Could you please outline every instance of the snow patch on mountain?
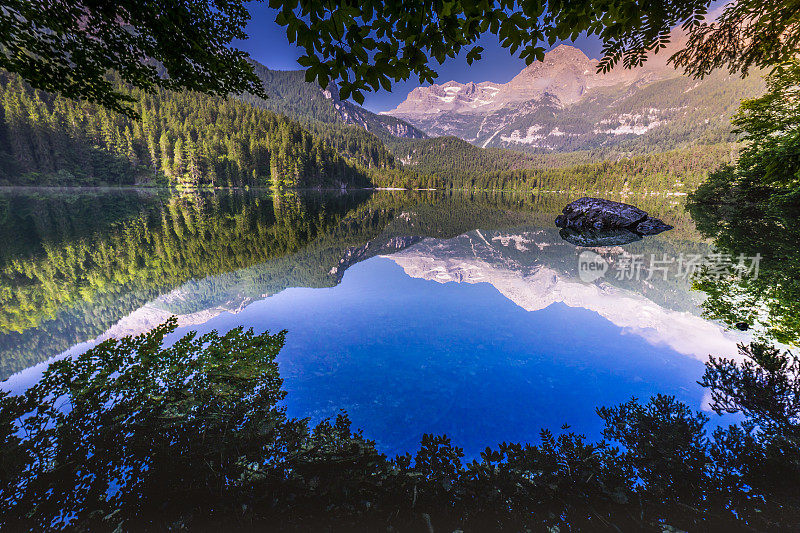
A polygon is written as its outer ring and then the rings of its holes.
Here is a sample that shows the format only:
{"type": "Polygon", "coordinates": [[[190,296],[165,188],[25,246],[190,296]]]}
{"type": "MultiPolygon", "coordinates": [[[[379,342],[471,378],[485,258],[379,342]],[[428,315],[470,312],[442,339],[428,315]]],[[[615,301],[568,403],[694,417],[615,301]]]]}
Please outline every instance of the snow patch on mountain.
{"type": "Polygon", "coordinates": [[[536,146],[539,146],[539,141],[545,138],[546,136],[536,133],[542,129],[542,125],[533,125],[528,128],[526,134],[523,136],[519,130],[515,130],[508,136],[501,135],[501,140],[518,144],[528,144],[536,146]]]}
{"type": "MultiPolygon", "coordinates": [[[[642,295],[607,283],[589,284],[574,280],[546,265],[538,265],[525,269],[504,257],[482,236],[488,247],[479,247],[477,238],[470,246],[471,254],[462,253],[463,239],[471,239],[469,234],[451,240],[425,239],[416,246],[385,257],[395,262],[411,277],[443,283],[489,283],[507,298],[525,310],[532,312],[544,309],[555,303],[592,310],[622,329],[625,333],[639,336],[654,345],[665,345],[679,353],[704,361],[710,353],[735,355],[737,342],[741,340],[718,325],[694,314],[663,308],[642,295]]],[[[505,247],[512,246],[519,251],[528,251],[535,240],[526,235],[509,235],[499,234],[491,237],[489,241],[505,247]]]]}

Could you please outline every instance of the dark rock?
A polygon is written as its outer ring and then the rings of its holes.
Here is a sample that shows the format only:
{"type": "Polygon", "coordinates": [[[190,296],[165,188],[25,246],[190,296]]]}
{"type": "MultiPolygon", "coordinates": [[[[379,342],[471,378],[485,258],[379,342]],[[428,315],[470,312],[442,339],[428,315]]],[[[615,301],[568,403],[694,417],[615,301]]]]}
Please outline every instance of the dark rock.
{"type": "Polygon", "coordinates": [[[741,331],[747,331],[749,328],[749,324],[746,322],[736,322],[735,327],[741,331]]]}
{"type": "Polygon", "coordinates": [[[667,224],[659,219],[649,217],[643,221],[638,223],[634,231],[641,235],[655,235],[668,230],[673,229],[673,226],[667,224]]]}
{"type": "Polygon", "coordinates": [[[588,247],[614,246],[626,244],[637,241],[642,240],[641,236],[627,229],[595,230],[578,231],[569,228],[565,228],[560,231],[561,238],[575,246],[588,247]]]}
{"type": "MultiPolygon", "coordinates": [[[[649,216],[646,212],[631,205],[599,198],[583,197],[567,205],[555,221],[557,227],[583,232],[592,231],[601,233],[586,238],[590,240],[594,239],[607,240],[624,240],[631,238],[624,233],[616,236],[603,235],[602,232],[613,230],[623,230],[638,235],[654,235],[673,228],[658,219],[649,216]]],[[[570,237],[575,239],[574,234],[570,237]]]]}
{"type": "Polygon", "coordinates": [[[580,230],[596,229],[594,230],[628,228],[634,226],[648,217],[647,213],[631,205],[598,198],[583,197],[567,205],[563,210],[563,217],[557,218],[557,226],[580,230]]]}

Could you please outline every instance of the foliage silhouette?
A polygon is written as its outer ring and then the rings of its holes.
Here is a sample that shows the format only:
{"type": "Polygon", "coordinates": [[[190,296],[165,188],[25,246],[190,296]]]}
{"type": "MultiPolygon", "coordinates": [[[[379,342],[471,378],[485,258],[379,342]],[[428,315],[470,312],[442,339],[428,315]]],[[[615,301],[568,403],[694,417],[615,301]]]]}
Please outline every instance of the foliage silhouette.
{"type": "Polygon", "coordinates": [[[83,354],[52,363],[37,384],[18,395],[0,395],[1,497],[5,511],[0,520],[5,528],[49,530],[140,530],[237,528],[284,531],[315,529],[417,531],[421,529],[475,531],[564,529],[597,531],[687,529],[773,530],[791,528],[800,517],[800,364],[795,356],[761,345],[739,346],[746,363],[710,357],[702,383],[712,391],[712,409],[743,414],[744,422],[706,434],[707,417],[668,397],[656,396],[644,405],[634,400],[617,407],[599,409],[608,441],[592,442],[563,428],[558,436],[544,429],[539,444],[502,444],[465,465],[462,451],[445,436],[425,435],[416,454],[387,459],[359,432],[353,432],[345,414],[311,428],[306,420],[288,419],[280,402],[285,394],[275,361],[286,332],[274,335],[243,330],[168,338],[176,324],[174,319],[144,335],[107,341],[83,354]]]}
{"type": "Polygon", "coordinates": [[[23,0],[4,0],[0,15],[0,67],[18,74],[38,89],[59,93],[67,97],[86,99],[131,117],[138,115],[129,105],[134,100],[106,78],[109,71],[117,71],[128,84],[149,91],[158,88],[197,90],[221,96],[246,91],[263,95],[261,85],[244,53],[231,47],[233,40],[245,38],[244,27],[251,17],[241,1],[213,2],[202,0],[174,3],[145,0],[27,2],[23,0]]]}

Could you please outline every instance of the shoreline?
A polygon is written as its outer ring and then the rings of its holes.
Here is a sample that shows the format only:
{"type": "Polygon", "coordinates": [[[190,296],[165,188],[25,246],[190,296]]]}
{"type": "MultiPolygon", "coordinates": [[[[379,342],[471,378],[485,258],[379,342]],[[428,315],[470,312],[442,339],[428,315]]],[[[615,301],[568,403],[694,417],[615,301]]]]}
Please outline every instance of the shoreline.
{"type": "Polygon", "coordinates": [[[368,191],[397,192],[456,192],[473,193],[477,192],[539,195],[538,194],[585,194],[624,196],[647,196],[686,197],[688,193],[681,191],[605,191],[578,189],[546,190],[532,189],[495,189],[473,188],[448,188],[444,189],[426,188],[378,187],[350,188],[300,188],[277,191],[269,187],[222,187],[176,188],[156,186],[124,185],[99,185],[95,186],[73,185],[0,185],[0,192],[27,191],[101,192],[114,191],[124,191],[184,193],[226,191],[266,191],[270,193],[295,192],[332,192],[345,194],[368,191]]]}

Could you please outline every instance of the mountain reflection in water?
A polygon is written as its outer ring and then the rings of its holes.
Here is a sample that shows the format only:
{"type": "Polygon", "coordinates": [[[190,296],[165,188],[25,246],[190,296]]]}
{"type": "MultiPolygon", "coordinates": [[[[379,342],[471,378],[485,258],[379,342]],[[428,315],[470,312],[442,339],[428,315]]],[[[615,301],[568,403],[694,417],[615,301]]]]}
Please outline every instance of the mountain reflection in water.
{"type": "MultiPolygon", "coordinates": [[[[593,408],[662,392],[698,407],[704,402],[697,381],[707,354],[733,356],[744,334],[730,332],[699,317],[698,297],[678,275],[618,280],[611,273],[589,284],[578,279],[578,248],[562,239],[551,220],[569,198],[447,195],[397,192],[353,195],[308,194],[276,197],[252,192],[175,197],[154,195],[139,211],[119,210],[119,220],[105,220],[95,231],[55,232],[42,226],[42,213],[71,214],[56,194],[33,198],[18,192],[4,198],[9,205],[36,205],[27,212],[38,225],[40,240],[3,258],[4,322],[0,331],[0,362],[7,375],[18,371],[5,386],[14,390],[35,381],[44,360],[82,351],[107,338],[140,333],[177,314],[180,327],[172,339],[188,331],[228,330],[237,326],[290,332],[279,362],[286,389],[288,414],[318,420],[346,409],[355,423],[386,452],[402,452],[416,447],[422,433],[448,433],[469,455],[500,441],[534,440],[540,428],[568,424],[595,437],[599,427],[593,408]]],[[[631,253],[644,257],[700,253],[707,250],[679,206],[667,202],[643,207],[677,226],[672,232],[624,245],[592,249],[611,265],[631,253]]]]}

